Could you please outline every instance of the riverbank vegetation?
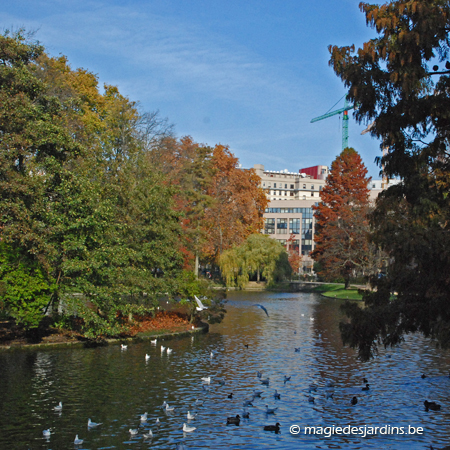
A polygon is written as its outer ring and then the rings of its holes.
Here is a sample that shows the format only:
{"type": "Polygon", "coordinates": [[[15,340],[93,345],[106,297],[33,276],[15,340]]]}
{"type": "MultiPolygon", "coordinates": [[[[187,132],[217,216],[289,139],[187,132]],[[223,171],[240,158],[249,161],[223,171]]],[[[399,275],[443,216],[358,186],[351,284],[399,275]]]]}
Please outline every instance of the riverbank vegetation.
{"type": "Polygon", "coordinates": [[[136,317],[156,313],[161,301],[188,304],[191,321],[197,313],[192,299],[194,295],[207,297],[208,316],[212,320],[223,318],[223,308],[211,282],[196,279],[199,265],[215,267],[222,252],[245,241],[248,236],[262,228],[262,217],[267,201],[254,170],[238,169],[238,161],[227,146],[210,147],[197,143],[190,137],[176,138],[171,124],[156,112],[142,111],[139,104],[123,96],[115,86],[107,85],[99,88],[97,76],[84,69],[73,69],[65,57],[51,57],[33,36],[22,31],[5,33],[0,38],[0,234],[0,314],[2,319],[12,319],[27,332],[37,331],[45,313],[79,319],[81,335],[94,339],[117,335],[129,329],[136,317]]]}

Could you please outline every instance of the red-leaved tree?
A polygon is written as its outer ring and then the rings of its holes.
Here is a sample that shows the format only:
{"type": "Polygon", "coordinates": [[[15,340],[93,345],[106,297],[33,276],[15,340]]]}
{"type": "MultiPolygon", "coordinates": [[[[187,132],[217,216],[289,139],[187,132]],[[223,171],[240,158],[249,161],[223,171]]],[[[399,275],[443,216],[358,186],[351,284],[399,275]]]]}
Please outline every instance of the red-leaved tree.
{"type": "Polygon", "coordinates": [[[343,278],[347,289],[351,276],[363,274],[369,263],[369,245],[367,239],[369,228],[367,218],[367,212],[369,205],[369,193],[368,184],[371,178],[366,178],[367,170],[361,159],[360,155],[352,148],[345,148],[332,164],[326,183],[321,193],[321,202],[318,206],[314,206],[316,223],[314,240],[315,248],[311,255],[319,265],[319,275],[328,280],[343,278]]]}

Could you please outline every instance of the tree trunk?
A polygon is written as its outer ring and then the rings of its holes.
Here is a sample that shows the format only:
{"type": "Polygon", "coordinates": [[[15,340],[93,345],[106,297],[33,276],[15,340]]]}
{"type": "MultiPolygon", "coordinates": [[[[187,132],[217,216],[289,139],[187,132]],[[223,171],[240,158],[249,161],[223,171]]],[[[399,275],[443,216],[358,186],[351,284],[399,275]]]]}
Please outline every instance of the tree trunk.
{"type": "Polygon", "coordinates": [[[344,289],[348,289],[349,287],[350,277],[348,276],[349,277],[345,277],[345,285],[344,289]]]}
{"type": "Polygon", "coordinates": [[[195,270],[195,276],[198,281],[199,275],[198,277],[199,267],[199,259],[198,254],[196,251],[195,258],[195,267],[194,272],[195,270]]]}

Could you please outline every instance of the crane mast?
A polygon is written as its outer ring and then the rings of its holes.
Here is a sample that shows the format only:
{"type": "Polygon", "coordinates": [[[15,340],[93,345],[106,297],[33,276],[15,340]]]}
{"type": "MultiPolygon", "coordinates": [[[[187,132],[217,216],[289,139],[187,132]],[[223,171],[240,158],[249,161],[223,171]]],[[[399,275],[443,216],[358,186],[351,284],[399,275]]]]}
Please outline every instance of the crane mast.
{"type": "Polygon", "coordinates": [[[327,113],[318,117],[312,119],[311,122],[312,123],[331,117],[338,114],[343,114],[342,133],[342,150],[348,147],[348,110],[354,109],[354,105],[349,105],[347,98],[345,95],[344,107],[327,113]]]}

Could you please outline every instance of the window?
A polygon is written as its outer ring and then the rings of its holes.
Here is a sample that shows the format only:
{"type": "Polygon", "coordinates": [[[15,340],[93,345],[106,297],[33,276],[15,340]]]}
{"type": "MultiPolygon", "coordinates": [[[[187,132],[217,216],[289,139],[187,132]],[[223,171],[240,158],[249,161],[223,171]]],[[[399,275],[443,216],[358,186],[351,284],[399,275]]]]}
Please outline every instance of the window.
{"type": "Polygon", "coordinates": [[[282,191],[279,191],[279,196],[281,196],[282,195],[282,191]]]}
{"type": "Polygon", "coordinates": [[[290,189],[294,189],[294,185],[292,183],[290,186],[290,189]]]}
{"type": "Polygon", "coordinates": [[[308,218],[302,215],[301,243],[302,251],[302,255],[308,254],[311,250],[312,252],[312,218],[308,218]]]}
{"type": "Polygon", "coordinates": [[[265,187],[265,182],[263,182],[263,187],[265,187]]]}
{"type": "Polygon", "coordinates": [[[303,184],[303,189],[306,189],[306,184],[303,184]]]}
{"type": "Polygon", "coordinates": [[[314,192],[311,192],[311,197],[314,197],[314,192]]]}
{"type": "Polygon", "coordinates": [[[274,188],[278,187],[277,186],[276,182],[275,184],[274,182],[274,188]]]}
{"type": "Polygon", "coordinates": [[[289,219],[289,225],[290,233],[293,234],[300,234],[300,220],[299,218],[295,218],[293,219],[289,219]]]}
{"type": "Polygon", "coordinates": [[[285,184],[285,189],[287,189],[287,184],[285,184]]]}
{"type": "Polygon", "coordinates": [[[281,219],[280,218],[278,219],[277,220],[277,234],[287,234],[287,225],[288,225],[286,217],[281,219]]]}
{"type": "Polygon", "coordinates": [[[265,221],[265,234],[274,234],[275,232],[275,219],[273,218],[266,218],[265,221]]]}
{"type": "Polygon", "coordinates": [[[314,185],[311,185],[311,190],[314,190],[314,185]]]}
{"type": "Polygon", "coordinates": [[[306,196],[304,194],[303,199],[304,200],[306,200],[306,196]]]}

